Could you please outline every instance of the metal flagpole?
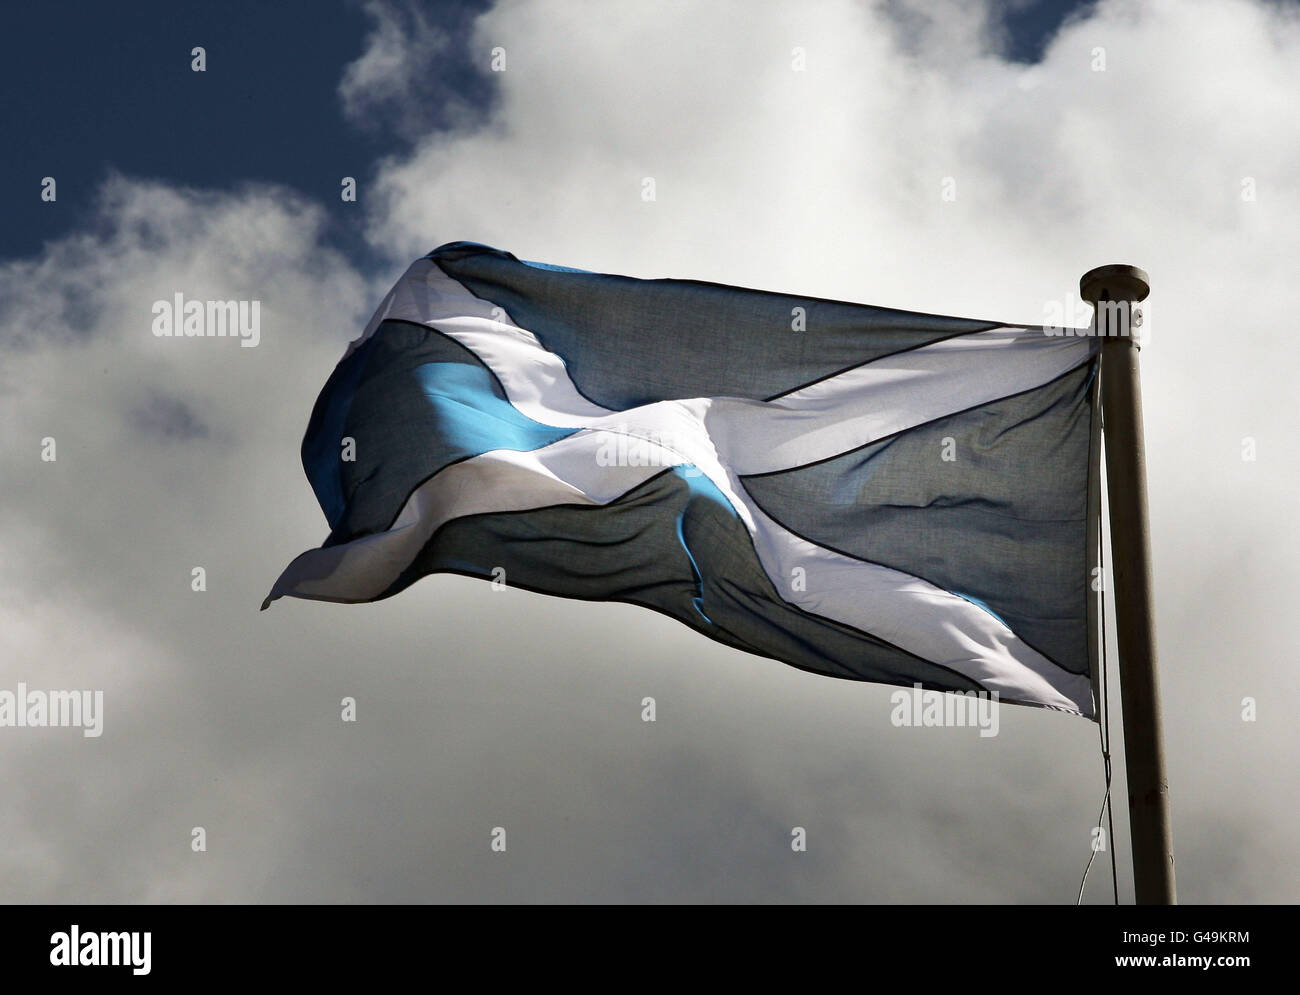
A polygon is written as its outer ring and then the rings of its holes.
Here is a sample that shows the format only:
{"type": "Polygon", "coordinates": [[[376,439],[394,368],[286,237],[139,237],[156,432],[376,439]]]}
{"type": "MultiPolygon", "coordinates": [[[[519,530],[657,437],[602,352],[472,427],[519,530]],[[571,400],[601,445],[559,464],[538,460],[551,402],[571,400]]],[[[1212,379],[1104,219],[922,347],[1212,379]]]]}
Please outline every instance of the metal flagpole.
{"type": "Polygon", "coordinates": [[[1172,842],[1157,671],[1138,342],[1132,322],[1133,306],[1148,297],[1149,283],[1145,271],[1129,265],[1108,265],[1089,271],[1080,280],[1081,297],[1095,307],[1094,328],[1101,342],[1101,402],[1103,418],[1116,623],[1135,896],[1137,904],[1171,905],[1176,903],[1172,842]]]}

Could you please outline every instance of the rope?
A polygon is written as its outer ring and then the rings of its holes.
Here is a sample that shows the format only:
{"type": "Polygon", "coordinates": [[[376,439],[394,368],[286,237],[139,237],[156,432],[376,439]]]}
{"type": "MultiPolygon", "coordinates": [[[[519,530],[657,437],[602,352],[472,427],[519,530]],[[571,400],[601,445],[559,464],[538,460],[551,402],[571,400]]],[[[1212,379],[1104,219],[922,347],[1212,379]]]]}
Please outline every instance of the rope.
{"type": "MultiPolygon", "coordinates": [[[[1107,648],[1104,578],[1105,516],[1099,516],[1099,566],[1103,580],[1099,609],[1101,635],[1099,677],[1102,712],[1102,721],[1098,726],[1105,777],[1105,791],[1097,822],[1100,826],[1102,815],[1107,819],[1107,836],[1112,875],[1113,901],[1118,906],[1118,886],[1111,799],[1113,766],[1110,748],[1109,712],[1109,678],[1107,648]]],[[[1094,848],[1087,862],[1082,877],[1076,905],[1081,904],[1088,874],[1097,853],[1094,848]]],[[[1104,432],[1104,413],[1101,426],[1104,432]]]]}

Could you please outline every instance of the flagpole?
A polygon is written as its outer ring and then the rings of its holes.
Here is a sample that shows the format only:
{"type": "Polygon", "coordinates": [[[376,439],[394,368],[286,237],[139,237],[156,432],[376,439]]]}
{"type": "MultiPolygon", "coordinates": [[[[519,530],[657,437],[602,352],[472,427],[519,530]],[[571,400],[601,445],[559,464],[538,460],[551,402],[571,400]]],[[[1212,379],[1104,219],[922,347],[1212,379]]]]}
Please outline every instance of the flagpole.
{"type": "Polygon", "coordinates": [[[1132,324],[1133,306],[1147,298],[1149,283],[1145,271],[1129,265],[1108,265],[1089,271],[1080,280],[1081,296],[1095,307],[1094,328],[1101,342],[1101,404],[1103,417],[1116,622],[1135,897],[1137,904],[1171,905],[1176,903],[1172,841],[1157,670],[1143,426],[1139,370],[1139,342],[1132,324]]]}

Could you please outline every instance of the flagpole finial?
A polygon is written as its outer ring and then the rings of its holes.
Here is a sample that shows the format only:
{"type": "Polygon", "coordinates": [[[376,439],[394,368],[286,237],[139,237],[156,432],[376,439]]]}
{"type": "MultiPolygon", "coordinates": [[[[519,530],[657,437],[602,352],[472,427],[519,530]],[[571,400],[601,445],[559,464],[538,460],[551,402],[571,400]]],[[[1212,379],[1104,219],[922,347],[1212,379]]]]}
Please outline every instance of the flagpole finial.
{"type": "Polygon", "coordinates": [[[1136,303],[1145,300],[1150,290],[1148,273],[1138,267],[1122,264],[1112,264],[1090,270],[1080,280],[1080,291],[1082,298],[1095,306],[1100,301],[1125,301],[1136,303]]]}

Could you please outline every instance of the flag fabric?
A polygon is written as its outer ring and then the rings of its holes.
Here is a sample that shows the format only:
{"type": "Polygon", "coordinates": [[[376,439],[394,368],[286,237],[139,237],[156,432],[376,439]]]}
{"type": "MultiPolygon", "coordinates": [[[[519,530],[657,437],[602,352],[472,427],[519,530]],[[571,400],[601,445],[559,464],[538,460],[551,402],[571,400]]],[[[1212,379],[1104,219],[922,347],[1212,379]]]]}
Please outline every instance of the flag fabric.
{"type": "Polygon", "coordinates": [[[332,531],[321,548],[302,553],[285,569],[263,607],[282,595],[344,603],[388,598],[431,572],[459,573],[568,598],[627,602],[658,610],[727,645],[825,675],[933,690],[998,693],[1000,699],[1092,716],[1095,666],[1090,621],[1091,519],[1096,488],[1096,342],[1090,336],[679,280],[641,280],[526,262],[487,246],[457,241],[412,264],[339,363],[316,402],[302,446],[303,464],[332,531]]]}

